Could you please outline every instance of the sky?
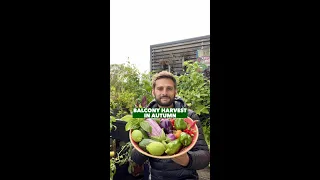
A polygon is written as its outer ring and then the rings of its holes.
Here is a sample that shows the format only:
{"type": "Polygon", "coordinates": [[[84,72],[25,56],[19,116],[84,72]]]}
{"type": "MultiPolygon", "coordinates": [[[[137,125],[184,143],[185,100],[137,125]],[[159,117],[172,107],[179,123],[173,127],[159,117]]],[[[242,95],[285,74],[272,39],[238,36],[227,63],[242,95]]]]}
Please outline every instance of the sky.
{"type": "Polygon", "coordinates": [[[151,45],[186,39],[202,36],[210,35],[210,0],[111,0],[110,5],[110,64],[118,64],[125,63],[129,58],[130,63],[135,64],[141,73],[150,71],[150,47],[151,45]]]}

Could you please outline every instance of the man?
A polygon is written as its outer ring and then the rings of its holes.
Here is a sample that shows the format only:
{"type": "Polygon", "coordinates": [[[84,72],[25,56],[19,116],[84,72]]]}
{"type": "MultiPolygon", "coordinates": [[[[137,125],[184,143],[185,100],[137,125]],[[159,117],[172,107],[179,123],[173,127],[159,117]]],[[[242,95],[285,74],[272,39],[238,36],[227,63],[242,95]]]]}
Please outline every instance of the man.
{"type": "MultiPolygon", "coordinates": [[[[199,131],[199,136],[197,141],[194,147],[188,152],[178,157],[170,159],[160,159],[148,157],[140,153],[136,149],[132,149],[131,158],[134,162],[138,164],[143,164],[148,158],[150,163],[151,169],[151,180],[177,180],[181,179],[188,180],[193,180],[198,179],[198,175],[196,170],[202,169],[208,166],[210,159],[210,155],[207,144],[204,137],[202,127],[200,122],[198,121],[197,124],[199,131]]],[[[187,106],[181,98],[176,98],[177,90],[176,80],[172,74],[166,71],[162,71],[154,76],[152,82],[152,94],[155,99],[148,106],[148,108],[183,108],[187,106]]],[[[196,113],[189,109],[188,110],[188,116],[194,120],[199,120],[199,118],[196,113]]]]}

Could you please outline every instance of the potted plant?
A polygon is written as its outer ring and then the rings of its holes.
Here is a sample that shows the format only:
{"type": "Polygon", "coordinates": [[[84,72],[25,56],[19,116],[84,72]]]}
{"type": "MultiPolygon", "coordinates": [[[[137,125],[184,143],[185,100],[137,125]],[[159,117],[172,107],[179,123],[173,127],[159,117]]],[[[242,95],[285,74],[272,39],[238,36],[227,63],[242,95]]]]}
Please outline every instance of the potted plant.
{"type": "Polygon", "coordinates": [[[131,152],[132,146],[130,142],[127,142],[127,143],[119,148],[116,148],[120,151],[114,154],[116,155],[110,159],[110,179],[125,179],[130,175],[128,171],[129,163],[129,159],[131,155],[131,152]],[[112,177],[111,175],[112,173],[112,177]]]}

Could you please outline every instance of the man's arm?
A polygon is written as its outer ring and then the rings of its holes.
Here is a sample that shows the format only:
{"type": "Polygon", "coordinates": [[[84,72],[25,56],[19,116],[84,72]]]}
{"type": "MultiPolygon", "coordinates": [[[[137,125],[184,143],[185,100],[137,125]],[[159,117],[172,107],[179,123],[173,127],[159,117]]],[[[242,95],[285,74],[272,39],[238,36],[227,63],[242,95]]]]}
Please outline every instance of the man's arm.
{"type": "MultiPolygon", "coordinates": [[[[208,166],[210,161],[210,154],[207,143],[206,143],[203,132],[201,122],[199,121],[196,123],[198,128],[199,134],[198,139],[194,147],[187,153],[189,157],[189,162],[187,166],[185,167],[196,170],[202,169],[208,166]]],[[[200,119],[194,111],[190,116],[190,118],[194,120],[198,120],[200,119]]]]}

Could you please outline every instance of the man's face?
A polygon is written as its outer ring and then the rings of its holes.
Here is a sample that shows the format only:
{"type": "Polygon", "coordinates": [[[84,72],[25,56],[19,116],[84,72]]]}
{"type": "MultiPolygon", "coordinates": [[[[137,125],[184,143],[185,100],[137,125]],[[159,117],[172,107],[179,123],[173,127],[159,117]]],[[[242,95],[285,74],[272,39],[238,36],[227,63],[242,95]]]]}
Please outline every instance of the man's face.
{"type": "Polygon", "coordinates": [[[173,104],[175,96],[176,96],[176,90],[174,87],[174,83],[171,79],[164,78],[156,80],[155,84],[156,84],[154,89],[152,89],[152,93],[155,98],[155,99],[158,104],[159,105],[163,107],[168,107],[173,104]]]}

